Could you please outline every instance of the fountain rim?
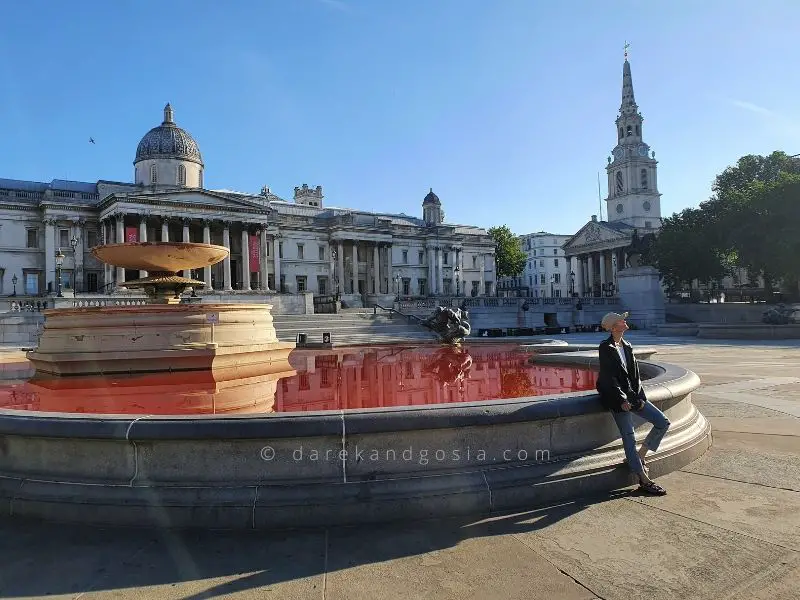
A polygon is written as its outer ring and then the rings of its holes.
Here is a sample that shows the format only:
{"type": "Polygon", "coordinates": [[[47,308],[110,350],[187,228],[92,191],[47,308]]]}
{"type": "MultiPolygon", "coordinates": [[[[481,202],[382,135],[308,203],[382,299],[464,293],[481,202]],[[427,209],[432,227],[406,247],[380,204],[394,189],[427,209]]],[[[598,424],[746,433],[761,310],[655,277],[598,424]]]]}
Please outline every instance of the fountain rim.
{"type": "MultiPolygon", "coordinates": [[[[340,435],[345,428],[348,434],[437,429],[473,426],[486,426],[607,412],[600,404],[596,390],[574,392],[500,400],[490,400],[462,403],[322,411],[268,413],[255,415],[135,415],[40,412],[5,409],[0,410],[0,435],[13,435],[64,438],[146,440],[202,440],[288,438],[298,436],[340,435]]],[[[700,386],[700,378],[693,372],[677,365],[640,359],[641,374],[648,377],[643,384],[649,400],[657,404],[692,392],[700,386]]],[[[598,358],[560,353],[548,356],[547,363],[556,366],[580,366],[596,370],[598,358]]]]}
{"type": "Polygon", "coordinates": [[[197,242],[176,242],[168,241],[164,242],[150,241],[143,242],[117,242],[106,244],[100,244],[91,248],[90,252],[93,257],[105,264],[111,265],[120,268],[135,270],[148,270],[148,267],[140,266],[135,266],[127,261],[120,265],[103,259],[97,253],[97,249],[134,248],[144,248],[149,247],[182,249],[186,250],[193,249],[207,249],[224,252],[224,256],[220,258],[213,263],[185,260],[186,264],[175,271],[163,268],[158,270],[164,272],[176,273],[179,271],[187,269],[196,269],[217,264],[230,257],[231,253],[230,248],[220,245],[197,242]]]}

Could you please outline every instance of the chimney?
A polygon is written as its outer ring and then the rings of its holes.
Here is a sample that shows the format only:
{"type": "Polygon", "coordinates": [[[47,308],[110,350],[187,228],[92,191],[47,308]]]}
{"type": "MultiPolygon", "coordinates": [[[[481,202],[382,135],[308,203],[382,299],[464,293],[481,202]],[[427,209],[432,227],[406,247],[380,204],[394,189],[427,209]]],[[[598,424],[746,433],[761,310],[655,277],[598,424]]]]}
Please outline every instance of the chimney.
{"type": "Polygon", "coordinates": [[[593,222],[597,222],[597,215],[591,215],[591,221],[593,222]]]}

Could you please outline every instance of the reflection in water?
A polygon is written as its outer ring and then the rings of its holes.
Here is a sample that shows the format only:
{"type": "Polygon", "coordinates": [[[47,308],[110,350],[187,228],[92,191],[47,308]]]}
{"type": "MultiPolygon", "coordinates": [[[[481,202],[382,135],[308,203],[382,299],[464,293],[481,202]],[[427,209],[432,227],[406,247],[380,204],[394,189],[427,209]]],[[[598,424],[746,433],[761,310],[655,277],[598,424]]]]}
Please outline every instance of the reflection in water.
{"type": "Polygon", "coordinates": [[[294,350],[288,362],[268,363],[255,368],[132,375],[127,376],[42,378],[0,381],[0,408],[75,413],[178,415],[197,414],[246,414],[407,406],[514,398],[594,389],[596,374],[589,369],[529,364],[530,353],[521,352],[516,344],[481,345],[470,347],[401,347],[395,346],[322,350],[294,350]]]}

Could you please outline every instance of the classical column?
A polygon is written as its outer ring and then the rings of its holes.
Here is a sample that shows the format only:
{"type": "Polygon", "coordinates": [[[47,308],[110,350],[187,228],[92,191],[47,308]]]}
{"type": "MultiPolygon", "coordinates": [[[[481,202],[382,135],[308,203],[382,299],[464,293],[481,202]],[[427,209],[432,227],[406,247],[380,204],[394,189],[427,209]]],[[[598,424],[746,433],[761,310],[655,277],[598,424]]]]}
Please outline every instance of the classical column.
{"type": "Polygon", "coordinates": [[[277,292],[282,292],[280,281],[281,275],[280,243],[279,235],[275,235],[273,238],[273,249],[274,271],[275,288],[277,292]]]}
{"type": "Polygon", "coordinates": [[[379,247],[376,242],[373,246],[373,276],[374,294],[381,294],[380,277],[380,273],[379,262],[380,260],[379,247]]]}
{"type": "MultiPolygon", "coordinates": [[[[139,242],[147,242],[147,219],[145,215],[140,215],[139,232],[139,242]]],[[[144,278],[148,277],[148,272],[144,270],[140,270],[140,277],[144,278]]]]}
{"type": "Polygon", "coordinates": [[[581,298],[584,294],[584,275],[583,262],[582,257],[579,255],[573,257],[573,260],[575,267],[573,272],[575,273],[575,284],[576,289],[574,290],[581,298]]]}
{"type": "MultiPolygon", "coordinates": [[[[345,284],[344,263],[344,245],[342,240],[338,240],[337,257],[337,273],[339,289],[335,289],[334,293],[339,292],[344,293],[345,284]]],[[[336,286],[337,282],[336,277],[332,285],[336,286]]]]}
{"type": "MultiPolygon", "coordinates": [[[[230,253],[224,260],[223,265],[224,291],[232,291],[231,276],[231,264],[230,253]]],[[[225,221],[223,231],[223,246],[230,250],[231,245],[230,242],[230,227],[228,222],[225,221]]]]}
{"type": "Polygon", "coordinates": [[[587,295],[592,296],[594,295],[594,253],[589,253],[587,257],[587,295]]]}
{"type": "MultiPolygon", "coordinates": [[[[124,215],[116,215],[116,238],[119,244],[125,241],[124,226],[124,215]]],[[[125,271],[122,267],[117,267],[116,272],[116,279],[117,287],[120,288],[124,287],[125,279],[125,271]]]]}
{"type": "Polygon", "coordinates": [[[426,248],[428,264],[428,295],[437,295],[436,285],[435,258],[435,248],[428,246],[426,248]]]}
{"type": "Polygon", "coordinates": [[[168,219],[164,218],[162,219],[161,234],[161,242],[169,242],[169,224],[168,219]]]}
{"type": "Polygon", "coordinates": [[[243,226],[241,235],[242,241],[242,291],[251,291],[251,287],[250,283],[251,277],[250,267],[249,238],[249,232],[245,223],[243,226]]]}
{"type": "Polygon", "coordinates": [[[486,254],[481,254],[481,273],[479,287],[480,292],[479,295],[484,296],[488,295],[486,289],[486,275],[485,277],[486,269],[486,254]]]}
{"type": "Polygon", "coordinates": [[[351,275],[352,281],[352,294],[358,294],[358,272],[359,268],[358,261],[358,254],[357,252],[358,244],[357,240],[353,240],[352,251],[352,262],[353,266],[351,275]]]}
{"type": "Polygon", "coordinates": [[[440,294],[444,294],[444,282],[443,259],[443,252],[446,250],[442,247],[437,248],[437,265],[438,273],[437,286],[440,294]]]}
{"type": "MultiPolygon", "coordinates": [[[[101,232],[101,242],[103,245],[111,243],[111,237],[110,233],[109,224],[107,220],[100,220],[101,232]]],[[[103,286],[111,283],[110,266],[106,263],[104,263],[104,269],[103,286]]]]}
{"type": "Polygon", "coordinates": [[[266,292],[270,291],[268,283],[268,239],[266,229],[262,227],[260,231],[260,274],[261,283],[260,288],[266,292]]]}
{"type": "MultiPolygon", "coordinates": [[[[190,221],[188,218],[184,218],[182,222],[183,224],[182,241],[187,243],[190,242],[190,229],[189,225],[190,221]]],[[[191,270],[185,269],[183,272],[183,277],[191,278],[191,270]]]]}
{"type": "Polygon", "coordinates": [[[606,277],[606,252],[602,251],[599,254],[600,265],[599,266],[601,285],[601,291],[607,282],[606,277]]]}
{"type": "MultiPolygon", "coordinates": [[[[56,248],[55,231],[55,219],[49,218],[44,220],[45,228],[45,280],[45,288],[49,282],[52,284],[52,290],[54,293],[57,289],[55,261],[56,248]]],[[[23,281],[23,290],[25,285],[23,281]]]]}
{"type": "MultiPolygon", "coordinates": [[[[212,277],[211,266],[205,266],[203,269],[203,278],[205,285],[205,290],[212,290],[212,277]]],[[[206,220],[203,223],[203,244],[210,244],[211,242],[210,221],[206,220]]]]}
{"type": "MultiPolygon", "coordinates": [[[[386,293],[388,294],[392,293],[392,281],[394,276],[393,269],[393,244],[389,243],[386,248],[387,252],[387,289],[386,293]]],[[[402,288],[402,282],[400,282],[398,288],[401,292],[402,288]]]]}
{"type": "Polygon", "coordinates": [[[457,287],[457,295],[461,296],[461,290],[458,288],[465,287],[464,296],[466,296],[466,292],[464,267],[463,263],[464,257],[463,247],[457,249],[457,261],[459,272],[457,287]]]}

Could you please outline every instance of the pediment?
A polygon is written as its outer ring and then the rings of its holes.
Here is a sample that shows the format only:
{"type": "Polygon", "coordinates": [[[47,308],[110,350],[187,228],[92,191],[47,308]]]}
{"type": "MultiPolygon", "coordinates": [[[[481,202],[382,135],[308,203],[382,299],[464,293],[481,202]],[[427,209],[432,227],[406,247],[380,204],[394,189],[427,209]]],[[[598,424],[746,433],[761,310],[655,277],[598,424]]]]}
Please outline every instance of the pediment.
{"type": "Polygon", "coordinates": [[[157,192],[144,194],[115,194],[116,199],[131,202],[141,201],[150,204],[155,203],[161,205],[190,206],[232,211],[243,209],[269,211],[268,199],[264,198],[263,202],[259,201],[259,197],[249,197],[202,190],[165,190],[157,192]]]}
{"type": "Polygon", "coordinates": [[[571,238],[562,246],[566,250],[588,247],[601,246],[605,244],[612,244],[615,242],[625,242],[630,241],[633,229],[630,233],[617,230],[608,226],[604,222],[590,221],[585,225],[571,238]]]}

